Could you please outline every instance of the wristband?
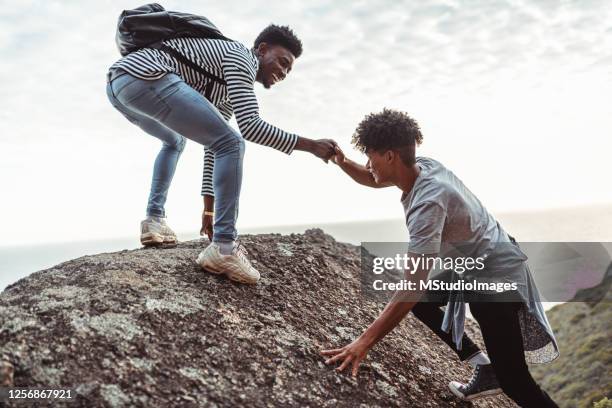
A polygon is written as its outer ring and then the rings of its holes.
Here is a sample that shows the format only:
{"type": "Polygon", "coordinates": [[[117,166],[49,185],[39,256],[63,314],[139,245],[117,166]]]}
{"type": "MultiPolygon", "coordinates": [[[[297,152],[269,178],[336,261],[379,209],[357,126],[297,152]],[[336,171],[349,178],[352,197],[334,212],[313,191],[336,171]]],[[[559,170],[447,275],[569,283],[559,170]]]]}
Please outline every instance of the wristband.
{"type": "Polygon", "coordinates": [[[204,215],[209,216],[214,216],[214,212],[212,211],[204,211],[204,215]]]}

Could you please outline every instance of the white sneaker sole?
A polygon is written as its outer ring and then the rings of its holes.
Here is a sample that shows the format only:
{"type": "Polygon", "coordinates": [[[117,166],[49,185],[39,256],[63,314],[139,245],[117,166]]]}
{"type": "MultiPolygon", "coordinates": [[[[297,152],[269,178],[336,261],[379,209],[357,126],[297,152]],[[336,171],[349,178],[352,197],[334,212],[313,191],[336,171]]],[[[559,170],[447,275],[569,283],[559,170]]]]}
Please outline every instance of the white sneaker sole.
{"type": "Polygon", "coordinates": [[[158,245],[164,242],[164,238],[161,234],[150,232],[145,233],[141,234],[140,239],[141,244],[145,246],[158,245]]]}
{"type": "Polygon", "coordinates": [[[503,393],[503,389],[499,388],[488,390],[475,394],[468,396],[467,397],[456,388],[451,381],[448,385],[452,393],[459,398],[465,401],[470,401],[481,398],[498,395],[503,393]]]}
{"type": "Polygon", "coordinates": [[[176,237],[170,236],[163,236],[163,243],[168,244],[173,244],[177,243],[177,241],[176,237]]]}

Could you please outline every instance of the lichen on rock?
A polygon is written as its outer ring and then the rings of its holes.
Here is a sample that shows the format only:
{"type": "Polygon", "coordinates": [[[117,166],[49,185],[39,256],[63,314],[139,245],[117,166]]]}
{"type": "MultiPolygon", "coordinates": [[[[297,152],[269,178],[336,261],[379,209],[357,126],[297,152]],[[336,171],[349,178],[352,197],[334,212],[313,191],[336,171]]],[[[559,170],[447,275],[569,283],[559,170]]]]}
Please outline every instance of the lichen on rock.
{"type": "MultiPolygon", "coordinates": [[[[233,407],[311,406],[372,407],[470,407],[452,396],[446,386],[451,379],[467,380],[472,372],[433,333],[411,316],[371,351],[356,380],[325,365],[319,353],[322,348],[341,347],[359,335],[385,306],[361,295],[359,247],[338,242],[320,230],[310,230],[303,234],[270,234],[240,237],[263,278],[257,286],[241,285],[201,270],[194,260],[207,242],[190,240],[170,249],[140,249],[82,257],[33,274],[8,287],[0,296],[0,384],[21,387],[68,387],[76,390],[77,399],[66,407],[193,407],[200,406],[233,407]]],[[[506,397],[498,397],[477,402],[476,406],[501,408],[514,406],[506,397]]],[[[56,401],[45,406],[63,406],[56,401]]]]}

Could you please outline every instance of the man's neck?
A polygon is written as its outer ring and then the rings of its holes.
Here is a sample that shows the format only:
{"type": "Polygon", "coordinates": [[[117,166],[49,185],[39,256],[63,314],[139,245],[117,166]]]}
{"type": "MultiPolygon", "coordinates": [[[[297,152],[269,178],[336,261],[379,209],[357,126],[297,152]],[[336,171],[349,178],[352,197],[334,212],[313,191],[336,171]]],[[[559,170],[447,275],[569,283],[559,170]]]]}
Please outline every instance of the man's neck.
{"type": "Polygon", "coordinates": [[[414,163],[411,167],[401,166],[396,172],[397,178],[392,182],[407,195],[412,189],[421,170],[418,164],[414,163]]]}

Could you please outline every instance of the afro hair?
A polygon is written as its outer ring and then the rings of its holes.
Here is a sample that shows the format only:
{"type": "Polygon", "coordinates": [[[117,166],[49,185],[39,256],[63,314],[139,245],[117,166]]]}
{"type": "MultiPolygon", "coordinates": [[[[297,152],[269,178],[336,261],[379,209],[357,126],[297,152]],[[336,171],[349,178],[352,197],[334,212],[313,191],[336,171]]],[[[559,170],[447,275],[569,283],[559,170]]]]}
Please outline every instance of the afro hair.
{"type": "Polygon", "coordinates": [[[415,120],[403,112],[385,108],[382,112],[368,114],[358,125],[352,139],[355,148],[362,152],[373,151],[381,152],[387,150],[394,150],[409,146],[421,145],[423,138],[419,126],[415,120]]]}
{"type": "Polygon", "coordinates": [[[302,53],[302,42],[288,26],[280,26],[272,24],[267,27],[259,34],[254,43],[254,48],[256,48],[262,43],[266,43],[272,45],[278,45],[287,48],[297,59],[302,53]]]}

